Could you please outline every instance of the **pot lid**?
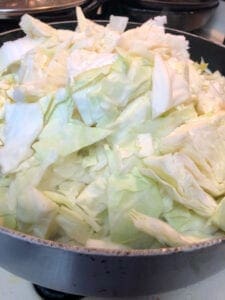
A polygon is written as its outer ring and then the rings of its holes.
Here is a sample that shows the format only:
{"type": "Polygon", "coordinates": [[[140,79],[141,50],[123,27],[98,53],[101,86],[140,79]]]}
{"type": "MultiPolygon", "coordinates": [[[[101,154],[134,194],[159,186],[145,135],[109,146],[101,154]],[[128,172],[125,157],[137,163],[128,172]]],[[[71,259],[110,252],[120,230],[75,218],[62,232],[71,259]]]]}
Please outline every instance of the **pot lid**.
{"type": "Polygon", "coordinates": [[[25,13],[31,13],[29,14],[50,12],[71,8],[85,4],[91,2],[88,0],[20,0],[2,1],[0,0],[0,19],[5,19],[20,16],[25,13]]]}
{"type": "Polygon", "coordinates": [[[162,9],[180,10],[184,10],[184,11],[188,10],[192,10],[210,8],[217,6],[219,4],[219,0],[158,0],[125,0],[125,2],[133,3],[137,6],[144,8],[157,9],[157,10],[162,9]]]}

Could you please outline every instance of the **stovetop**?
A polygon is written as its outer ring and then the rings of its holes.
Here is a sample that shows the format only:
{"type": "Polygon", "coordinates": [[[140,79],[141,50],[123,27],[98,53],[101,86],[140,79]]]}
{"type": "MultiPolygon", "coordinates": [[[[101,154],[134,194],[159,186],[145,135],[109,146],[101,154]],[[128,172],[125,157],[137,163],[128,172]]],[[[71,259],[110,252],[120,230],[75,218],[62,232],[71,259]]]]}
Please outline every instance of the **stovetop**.
{"type": "MultiPolygon", "coordinates": [[[[205,280],[191,286],[174,291],[162,294],[158,294],[153,296],[137,297],[133,298],[133,300],[204,300],[225,300],[225,270],[205,280]]],[[[33,287],[30,283],[22,279],[11,274],[0,268],[0,300],[41,300],[42,298],[38,296],[33,287]]],[[[115,300],[115,298],[105,298],[84,297],[83,300],[115,300]]],[[[132,298],[116,298],[118,300],[132,300],[132,298]]]]}

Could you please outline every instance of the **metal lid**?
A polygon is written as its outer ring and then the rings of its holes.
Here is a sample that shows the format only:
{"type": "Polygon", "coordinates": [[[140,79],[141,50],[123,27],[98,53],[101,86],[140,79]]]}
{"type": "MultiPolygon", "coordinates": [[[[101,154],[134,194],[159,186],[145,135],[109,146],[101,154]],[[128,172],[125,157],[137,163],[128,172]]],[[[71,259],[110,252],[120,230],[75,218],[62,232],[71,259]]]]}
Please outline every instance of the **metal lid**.
{"type": "Polygon", "coordinates": [[[34,14],[35,13],[42,13],[56,11],[71,8],[85,4],[90,2],[90,0],[18,0],[4,1],[0,0],[0,19],[6,19],[20,16],[26,13],[34,14]]]}

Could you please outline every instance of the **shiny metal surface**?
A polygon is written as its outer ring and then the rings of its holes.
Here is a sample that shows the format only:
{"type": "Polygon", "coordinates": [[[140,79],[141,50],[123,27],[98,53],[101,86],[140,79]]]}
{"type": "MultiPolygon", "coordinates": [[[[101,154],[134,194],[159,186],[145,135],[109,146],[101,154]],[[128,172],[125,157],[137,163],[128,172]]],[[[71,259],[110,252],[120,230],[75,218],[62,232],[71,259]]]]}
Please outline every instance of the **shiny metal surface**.
{"type": "Polygon", "coordinates": [[[76,7],[74,6],[79,6],[91,2],[88,0],[12,0],[8,1],[0,1],[0,19],[2,19],[11,18],[16,16],[20,16],[25,13],[39,13],[51,11],[55,11],[76,7]]]}
{"type": "Polygon", "coordinates": [[[114,297],[133,297],[158,293],[176,289],[189,285],[204,279],[212,275],[225,268],[224,252],[225,254],[225,241],[221,239],[187,247],[152,250],[140,250],[122,251],[87,249],[80,247],[72,247],[36,238],[0,228],[0,265],[5,269],[27,280],[45,287],[68,293],[89,296],[114,297]]]}
{"type": "Polygon", "coordinates": [[[207,38],[218,43],[224,43],[225,45],[225,3],[224,1],[220,1],[220,5],[218,6],[216,10],[213,18],[211,18],[210,22],[208,22],[206,26],[201,29],[200,31],[196,32],[196,33],[206,37],[207,38]]]}
{"type": "Polygon", "coordinates": [[[186,10],[179,11],[167,9],[160,10],[156,10],[148,8],[137,7],[130,5],[130,1],[126,0],[126,2],[122,3],[123,15],[130,15],[131,20],[138,22],[144,22],[151,18],[155,17],[159,15],[165,15],[167,18],[167,23],[169,27],[181,30],[190,32],[196,30],[205,26],[208,21],[212,18],[215,12],[217,5],[213,7],[201,9],[191,10],[190,11],[186,10]]]}
{"type": "MultiPolygon", "coordinates": [[[[153,294],[183,287],[199,281],[212,275],[225,268],[225,238],[216,239],[185,247],[138,250],[129,250],[125,251],[88,249],[83,247],[75,247],[41,239],[0,227],[0,266],[11,272],[32,282],[52,289],[75,294],[94,296],[135,296],[153,294]]],[[[175,34],[184,34],[190,42],[191,57],[195,60],[200,60],[203,54],[205,61],[209,62],[210,69],[219,70],[225,75],[225,47],[210,42],[206,39],[174,30],[168,30],[175,34]]],[[[15,30],[0,35],[0,42],[14,39],[22,35],[21,31],[15,30]]],[[[53,25],[59,28],[72,30],[75,26],[75,22],[64,22],[53,25]]]]}

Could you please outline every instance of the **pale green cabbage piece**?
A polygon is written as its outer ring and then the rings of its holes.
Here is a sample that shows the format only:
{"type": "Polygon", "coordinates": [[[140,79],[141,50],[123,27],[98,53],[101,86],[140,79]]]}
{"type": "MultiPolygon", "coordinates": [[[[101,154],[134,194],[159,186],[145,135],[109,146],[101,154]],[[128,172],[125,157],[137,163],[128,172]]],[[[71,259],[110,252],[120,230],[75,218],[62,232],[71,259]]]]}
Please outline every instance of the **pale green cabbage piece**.
{"type": "Polygon", "coordinates": [[[82,34],[84,38],[86,41],[84,44],[87,48],[96,50],[96,52],[107,53],[113,52],[113,51],[117,45],[120,38],[120,33],[112,28],[100,25],[90,20],[85,17],[82,11],[78,6],[76,9],[77,14],[78,24],[77,31],[82,34]]]}
{"type": "Polygon", "coordinates": [[[157,185],[153,181],[148,179],[140,174],[136,168],[129,173],[124,175],[112,175],[109,180],[108,191],[108,210],[109,216],[110,236],[112,241],[124,245],[135,248],[141,248],[150,247],[155,244],[155,239],[150,239],[145,234],[141,234],[137,229],[133,227],[132,223],[129,218],[128,212],[133,208],[150,216],[157,218],[162,213],[163,205],[157,185]]]}
{"type": "Polygon", "coordinates": [[[25,37],[18,39],[15,41],[11,41],[4,43],[0,50],[0,71],[1,73],[7,70],[7,68],[11,66],[11,65],[20,61],[26,53],[33,49],[39,45],[41,41],[37,40],[34,40],[28,37],[25,37]]]}
{"type": "Polygon", "coordinates": [[[70,97],[64,101],[58,104],[55,108],[48,122],[44,128],[39,136],[39,140],[33,145],[33,149],[36,151],[39,156],[43,158],[47,155],[54,154],[58,157],[62,156],[66,156],[83,148],[91,145],[103,139],[112,132],[110,130],[92,127],[89,127],[82,123],[81,121],[72,119],[72,115],[74,108],[74,103],[70,97]]]}
{"type": "Polygon", "coordinates": [[[94,239],[88,239],[85,246],[89,248],[100,249],[104,248],[105,249],[111,249],[122,250],[126,250],[130,248],[123,245],[114,243],[107,239],[100,239],[102,240],[94,239]]]}
{"type": "Polygon", "coordinates": [[[136,28],[128,30],[122,35],[119,44],[120,47],[134,54],[139,56],[151,58],[158,53],[167,56],[171,56],[176,57],[182,60],[189,58],[188,47],[188,43],[184,36],[165,33],[165,29],[163,25],[166,23],[166,16],[162,16],[151,19],[140,26],[136,28]]]}
{"type": "Polygon", "coordinates": [[[52,27],[29,15],[27,14],[26,14],[22,16],[20,23],[20,27],[26,34],[28,36],[32,38],[41,37],[52,37],[52,35],[57,34],[57,31],[52,27]]]}
{"type": "Polygon", "coordinates": [[[188,77],[187,72],[188,64],[188,60],[180,61],[174,58],[172,58],[165,60],[157,53],[154,60],[154,67],[152,79],[152,95],[151,99],[152,107],[152,113],[153,119],[161,115],[166,112],[173,107],[177,105],[191,100],[190,95],[188,77]]]}
{"type": "Polygon", "coordinates": [[[4,146],[0,150],[0,163],[1,169],[3,174],[14,170],[21,162],[29,157],[32,153],[31,146],[34,141],[37,137],[42,129],[43,125],[43,115],[39,103],[16,103],[5,105],[5,125],[3,129],[4,133],[4,146]]]}
{"type": "Polygon", "coordinates": [[[116,31],[122,33],[124,32],[128,23],[128,17],[123,17],[111,15],[109,20],[109,24],[106,26],[111,30],[116,31]]]}
{"type": "Polygon", "coordinates": [[[119,116],[121,112],[127,105],[131,101],[149,91],[151,84],[151,75],[152,69],[150,63],[146,60],[142,58],[138,58],[119,56],[117,60],[109,67],[102,67],[96,70],[87,71],[87,74],[83,74],[75,80],[73,88],[74,91],[73,98],[76,104],[78,110],[85,124],[93,126],[92,125],[104,126],[114,121],[119,116]],[[78,85],[81,80],[83,86],[78,85]]]}
{"type": "Polygon", "coordinates": [[[208,238],[213,236],[218,229],[217,227],[212,225],[208,220],[194,213],[194,212],[187,209],[183,206],[178,204],[175,204],[173,208],[163,214],[163,219],[175,229],[180,232],[187,235],[192,235],[201,238],[208,238]]]}
{"type": "Polygon", "coordinates": [[[177,231],[165,222],[157,218],[151,217],[141,213],[133,209],[129,213],[129,215],[135,227],[141,231],[144,232],[150,236],[156,238],[163,245],[171,246],[174,247],[193,244],[194,243],[203,241],[205,239],[198,238],[193,236],[185,235],[182,234],[177,231]]]}
{"type": "Polygon", "coordinates": [[[198,182],[185,166],[185,161],[182,155],[178,154],[169,154],[162,156],[151,156],[144,159],[144,163],[150,168],[143,170],[143,173],[160,182],[163,187],[172,198],[175,201],[194,211],[198,214],[206,217],[210,217],[215,211],[217,207],[216,201],[207,193],[202,189],[198,182]]]}
{"type": "Polygon", "coordinates": [[[86,222],[85,218],[81,215],[79,209],[78,211],[74,210],[70,210],[62,206],[59,211],[59,213],[56,218],[56,221],[59,227],[64,231],[64,235],[67,235],[70,239],[74,240],[80,244],[86,244],[87,240],[91,237],[93,231],[90,225],[86,222]]]}
{"type": "Polygon", "coordinates": [[[225,191],[225,162],[224,158],[225,148],[225,115],[224,111],[221,111],[216,114],[210,115],[205,115],[195,119],[179,127],[161,140],[159,148],[161,153],[179,152],[187,155],[195,164],[199,171],[195,172],[193,167],[193,176],[195,176],[201,186],[209,190],[212,195],[216,196],[223,195],[225,191]]]}
{"type": "Polygon", "coordinates": [[[16,217],[16,213],[12,206],[11,208],[8,199],[8,188],[7,183],[4,187],[5,183],[4,185],[0,187],[0,224],[2,225],[13,229],[16,228],[16,222],[17,224],[16,217]]]}
{"type": "Polygon", "coordinates": [[[225,222],[224,218],[225,208],[225,199],[224,197],[220,200],[217,210],[215,212],[212,216],[210,220],[214,225],[218,226],[221,230],[225,231],[225,222]]]}

